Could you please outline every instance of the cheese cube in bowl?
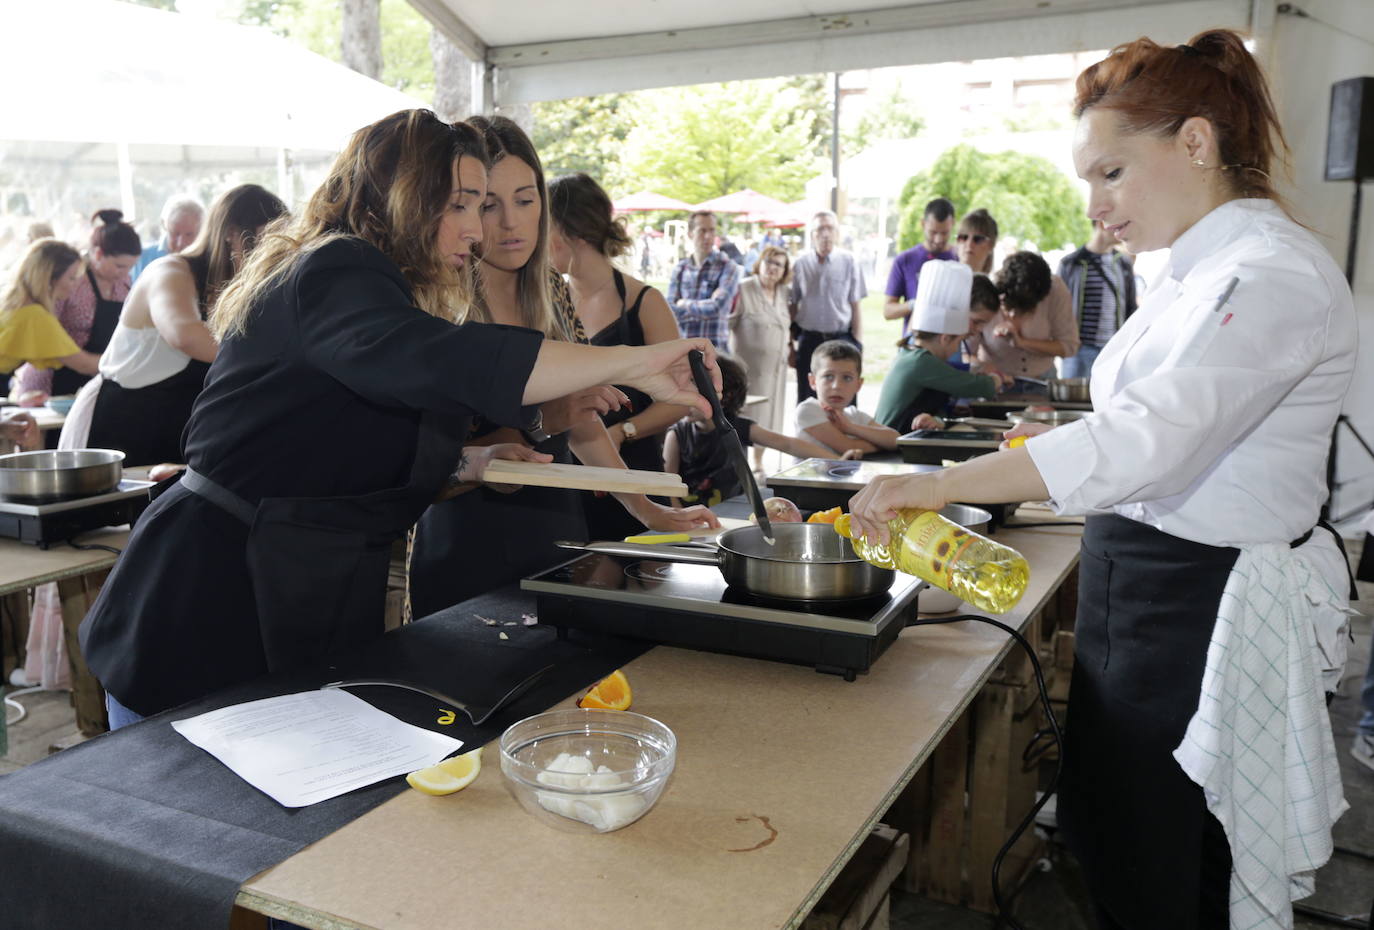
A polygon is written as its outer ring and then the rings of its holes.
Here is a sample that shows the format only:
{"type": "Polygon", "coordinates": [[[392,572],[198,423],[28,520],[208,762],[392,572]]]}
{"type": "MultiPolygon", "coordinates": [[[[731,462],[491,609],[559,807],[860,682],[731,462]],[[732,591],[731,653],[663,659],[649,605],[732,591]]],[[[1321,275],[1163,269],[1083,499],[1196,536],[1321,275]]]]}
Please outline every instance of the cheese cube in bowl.
{"type": "Polygon", "coordinates": [[[646,814],[658,801],[675,767],[677,738],[668,727],[653,718],[626,711],[577,709],[549,711],[518,722],[506,730],[499,741],[501,770],[507,788],[523,809],[547,825],[567,832],[604,833],[623,828],[646,814]]]}

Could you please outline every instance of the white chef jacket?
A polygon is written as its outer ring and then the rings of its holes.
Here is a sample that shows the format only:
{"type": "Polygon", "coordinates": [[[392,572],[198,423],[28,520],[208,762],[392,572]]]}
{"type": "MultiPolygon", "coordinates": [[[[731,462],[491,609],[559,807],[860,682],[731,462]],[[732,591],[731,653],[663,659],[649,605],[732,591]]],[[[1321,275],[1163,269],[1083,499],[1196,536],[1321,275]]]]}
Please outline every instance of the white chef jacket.
{"type": "Polygon", "coordinates": [[[1094,365],[1091,381],[1094,414],[1029,440],[1026,445],[1059,513],[1115,512],[1185,539],[1221,547],[1294,540],[1314,526],[1326,496],[1325,467],[1331,434],[1354,369],[1357,337],[1352,295],[1338,267],[1312,235],[1288,218],[1271,200],[1232,200],[1213,210],[1174,242],[1167,266],[1134,315],[1108,343],[1094,365]],[[1224,308],[1212,311],[1232,276],[1239,282],[1224,308]]]}
{"type": "Polygon", "coordinates": [[[1351,293],[1337,266],[1316,240],[1268,200],[1237,200],[1216,208],[1176,240],[1163,274],[1125,326],[1111,339],[1094,365],[1091,383],[1093,414],[1026,442],[1058,513],[1114,512],[1187,540],[1242,549],[1218,609],[1197,711],[1174,758],[1204,791],[1209,810],[1223,823],[1232,849],[1231,927],[1291,928],[1289,901],[1311,893],[1311,875],[1331,854],[1330,826],[1345,809],[1319,674],[1330,649],[1344,653],[1342,600],[1348,586],[1345,562],[1329,533],[1320,530],[1295,553],[1286,544],[1312,528],[1326,495],[1325,468],[1330,436],[1354,370],[1357,332],[1351,293]],[[1232,278],[1238,282],[1226,304],[1216,307],[1232,278]]]}

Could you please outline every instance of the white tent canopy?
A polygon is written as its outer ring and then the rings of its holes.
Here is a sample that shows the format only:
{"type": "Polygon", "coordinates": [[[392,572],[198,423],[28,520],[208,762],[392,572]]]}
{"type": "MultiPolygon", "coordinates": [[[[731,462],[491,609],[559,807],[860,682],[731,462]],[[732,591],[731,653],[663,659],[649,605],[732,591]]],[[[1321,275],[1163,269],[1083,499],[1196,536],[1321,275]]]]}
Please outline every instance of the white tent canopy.
{"type": "Polygon", "coordinates": [[[3,14],[6,34],[24,40],[10,42],[0,60],[0,137],[9,140],[197,146],[255,146],[337,152],[355,129],[391,112],[424,104],[259,28],[147,8],[113,0],[44,0],[30,3],[7,3],[3,14]]]}
{"type": "Polygon", "coordinates": [[[562,0],[512,0],[496,5],[469,0],[409,0],[486,71],[487,103],[501,105],[647,88],[795,74],[1107,48],[1136,35],[1149,34],[1160,41],[1184,41],[1198,31],[1217,26],[1252,28],[1252,16],[1272,16],[1271,5],[1259,0],[930,0],[916,3],[856,0],[696,0],[692,3],[640,2],[624,4],[567,3],[562,0]]]}

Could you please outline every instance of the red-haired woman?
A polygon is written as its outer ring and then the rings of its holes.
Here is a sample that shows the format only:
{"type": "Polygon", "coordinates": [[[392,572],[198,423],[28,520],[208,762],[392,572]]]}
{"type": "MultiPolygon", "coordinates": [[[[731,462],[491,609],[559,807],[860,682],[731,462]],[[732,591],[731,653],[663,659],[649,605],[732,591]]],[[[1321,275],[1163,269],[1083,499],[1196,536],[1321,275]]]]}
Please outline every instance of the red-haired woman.
{"type": "Polygon", "coordinates": [[[1086,513],[1076,645],[1059,814],[1071,846],[1083,866],[1104,928],[1291,927],[1291,900],[1312,891],[1311,873],[1331,855],[1330,826],[1345,809],[1323,695],[1344,660],[1342,634],[1349,571],[1332,530],[1318,525],[1329,437],[1353,373],[1357,335],[1351,292],[1325,248],[1289,215],[1275,193],[1270,170],[1285,146],[1264,77],[1236,33],[1214,30],[1174,48],[1141,39],[1118,48],[1077,78],[1075,165],[1091,189],[1089,213],[1135,251],[1171,248],[1166,273],[1100,355],[1090,381],[1095,412],[1079,422],[1035,435],[1025,444],[934,475],[874,482],[852,501],[857,523],[880,538],[895,507],[936,508],[952,500],[979,502],[1050,499],[1060,513],[1086,513]]]}

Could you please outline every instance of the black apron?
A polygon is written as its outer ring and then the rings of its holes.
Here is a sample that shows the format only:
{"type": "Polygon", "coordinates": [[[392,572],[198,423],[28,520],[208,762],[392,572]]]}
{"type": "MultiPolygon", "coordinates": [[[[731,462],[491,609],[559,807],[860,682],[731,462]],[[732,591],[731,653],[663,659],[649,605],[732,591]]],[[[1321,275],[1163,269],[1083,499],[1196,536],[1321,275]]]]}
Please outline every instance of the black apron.
{"type": "MultiPolygon", "coordinates": [[[[416,620],[568,560],[569,552],[555,546],[555,541],[587,539],[580,492],[565,489],[528,486],[512,493],[503,493],[481,486],[452,499],[431,504],[417,523],[410,568],[410,593],[413,616],[416,620]]],[[[554,455],[554,462],[571,463],[566,432],[537,445],[536,450],[554,455]]]]}
{"type": "Polygon", "coordinates": [[[392,544],[406,533],[458,465],[466,432],[449,418],[426,412],[421,417],[414,459],[406,485],[358,496],[325,498],[264,498],[255,505],[189,468],[180,483],[248,525],[246,560],[267,667],[273,672],[300,666],[358,645],[382,633],[385,596],[392,544]]]}
{"type": "Polygon", "coordinates": [[[1186,776],[1172,755],[1197,708],[1206,657],[1222,593],[1240,550],[1191,542],[1117,515],[1087,517],[1081,555],[1075,657],[1066,727],[1063,780],[1058,808],[1059,821],[1081,866],[1105,926],[1133,930],[1227,928],[1231,857],[1223,829],[1206,807],[1202,790],[1186,776]]]}
{"type": "MultiPolygon", "coordinates": [[[[633,516],[612,496],[605,492],[589,492],[582,495],[587,527],[592,539],[603,540],[617,540],[643,531],[643,524],[633,516]]],[[[626,306],[627,291],[623,277],[619,271],[614,271],[614,282],[622,303],[621,315],[614,321],[589,339],[589,344],[599,346],[642,346],[646,344],[640,315],[642,302],[649,289],[643,288],[632,305],[626,306]]],[[[638,470],[663,471],[663,433],[625,441],[618,450],[627,467],[638,470]]],[[[654,401],[649,395],[625,385],[617,385],[630,399],[630,404],[602,416],[605,426],[609,428],[648,408],[654,401]]]]}
{"type": "MultiPolygon", "coordinates": [[[[120,317],[123,301],[103,298],[98,284],[91,270],[87,267],[86,274],[95,298],[95,308],[91,328],[83,349],[97,355],[102,354],[108,345],[120,317]]],[[[67,367],[61,367],[53,373],[51,395],[74,395],[93,376],[83,374],[67,367]]]]}
{"type": "Polygon", "coordinates": [[[107,378],[102,380],[97,394],[86,445],[91,448],[107,448],[126,452],[126,465],[149,465],[167,462],[183,462],[182,437],[196,399],[203,389],[210,364],[191,358],[183,370],[159,382],[136,389],[126,388],[107,378]]]}

